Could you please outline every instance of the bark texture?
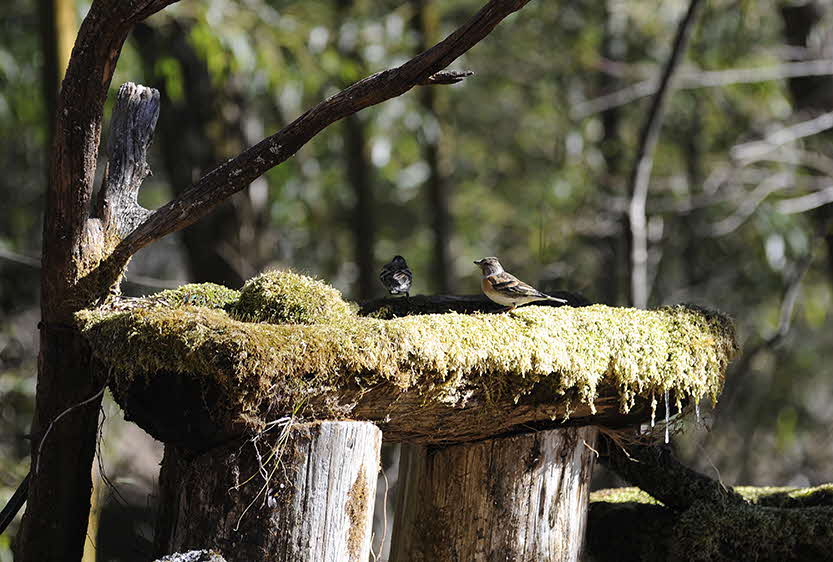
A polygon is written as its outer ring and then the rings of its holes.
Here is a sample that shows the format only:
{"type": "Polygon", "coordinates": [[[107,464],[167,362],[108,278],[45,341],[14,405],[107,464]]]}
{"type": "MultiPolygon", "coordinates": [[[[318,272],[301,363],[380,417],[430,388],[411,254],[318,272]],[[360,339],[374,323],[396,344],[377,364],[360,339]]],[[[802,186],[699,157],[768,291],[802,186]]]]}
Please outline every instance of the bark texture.
{"type": "Polygon", "coordinates": [[[363,562],[369,559],[372,519],[382,433],[373,424],[365,422],[315,422],[290,426],[284,430],[277,428],[253,441],[212,450],[190,460],[184,453],[168,449],[160,478],[162,498],[172,502],[161,515],[168,531],[159,528],[168,543],[159,545],[164,551],[183,551],[194,548],[210,548],[219,552],[230,562],[260,561],[313,562],[363,562]]]}
{"type": "Polygon", "coordinates": [[[480,561],[509,560],[521,562],[579,561],[581,555],[590,482],[595,455],[591,448],[598,432],[590,426],[530,433],[437,449],[413,446],[403,453],[400,495],[398,499],[391,558],[392,562],[419,561],[480,561]]]}

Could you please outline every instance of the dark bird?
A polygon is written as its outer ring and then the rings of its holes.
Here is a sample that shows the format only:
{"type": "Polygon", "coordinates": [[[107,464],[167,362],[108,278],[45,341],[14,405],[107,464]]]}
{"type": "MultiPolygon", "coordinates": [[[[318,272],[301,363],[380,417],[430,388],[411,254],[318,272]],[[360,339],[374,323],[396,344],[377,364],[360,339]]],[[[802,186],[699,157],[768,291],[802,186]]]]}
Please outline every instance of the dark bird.
{"type": "Polygon", "coordinates": [[[487,257],[473,262],[480,267],[482,274],[481,286],[484,293],[488,298],[498,304],[508,307],[507,311],[521,305],[544,300],[549,300],[567,304],[566,300],[547,295],[518,279],[505,271],[496,257],[487,257]]]}
{"type": "Polygon", "coordinates": [[[406,262],[402,256],[396,255],[390,262],[384,265],[380,273],[380,280],[390,294],[403,294],[408,298],[412,282],[413,275],[406,262]]]}

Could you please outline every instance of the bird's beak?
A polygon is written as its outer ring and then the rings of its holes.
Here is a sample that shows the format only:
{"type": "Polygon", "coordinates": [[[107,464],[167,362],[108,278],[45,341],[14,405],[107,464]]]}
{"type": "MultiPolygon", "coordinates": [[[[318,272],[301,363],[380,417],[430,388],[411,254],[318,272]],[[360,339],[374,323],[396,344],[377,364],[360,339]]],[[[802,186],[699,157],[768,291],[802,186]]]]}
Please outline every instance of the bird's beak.
{"type": "Polygon", "coordinates": [[[476,265],[480,265],[482,260],[475,260],[473,263],[476,265]]]}

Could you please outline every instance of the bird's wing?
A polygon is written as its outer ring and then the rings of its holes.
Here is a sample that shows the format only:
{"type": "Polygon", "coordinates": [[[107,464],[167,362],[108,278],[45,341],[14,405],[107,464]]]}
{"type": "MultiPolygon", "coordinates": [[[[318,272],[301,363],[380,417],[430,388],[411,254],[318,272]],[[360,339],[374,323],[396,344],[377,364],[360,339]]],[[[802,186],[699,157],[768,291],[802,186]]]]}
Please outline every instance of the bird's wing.
{"type": "Polygon", "coordinates": [[[492,286],[494,290],[507,294],[518,296],[543,297],[547,296],[531,286],[521,281],[509,273],[504,272],[491,276],[492,286]]]}
{"type": "Polygon", "coordinates": [[[403,284],[410,284],[412,277],[412,273],[409,268],[406,268],[395,271],[392,276],[398,283],[403,284]]]}

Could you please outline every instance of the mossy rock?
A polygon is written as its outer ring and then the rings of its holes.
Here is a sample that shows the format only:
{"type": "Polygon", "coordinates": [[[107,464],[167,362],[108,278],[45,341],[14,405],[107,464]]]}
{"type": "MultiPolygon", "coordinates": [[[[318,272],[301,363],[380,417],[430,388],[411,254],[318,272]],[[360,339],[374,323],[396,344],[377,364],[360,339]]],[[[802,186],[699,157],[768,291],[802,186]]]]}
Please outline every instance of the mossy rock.
{"type": "Polygon", "coordinates": [[[273,271],[264,273],[246,282],[239,294],[239,298],[232,310],[234,318],[249,322],[266,322],[274,324],[314,324],[339,322],[355,315],[356,307],[346,302],[338,290],[317,279],[290,271],[273,271]]]}
{"type": "MultiPolygon", "coordinates": [[[[129,397],[137,398],[141,408],[154,408],[155,429],[175,430],[179,420],[212,419],[228,430],[260,429],[272,419],[294,412],[321,419],[369,419],[380,424],[388,437],[425,442],[444,443],[532,427],[551,427],[567,419],[586,418],[581,423],[607,423],[620,412],[619,426],[636,424],[648,418],[658,399],[668,390],[678,407],[704,399],[717,399],[728,364],[737,352],[732,321],[725,316],[698,308],[676,306],[650,311],[597,305],[578,308],[528,306],[501,314],[428,314],[388,319],[358,316],[337,290],[306,276],[285,272],[263,274],[248,282],[235,302],[231,292],[202,306],[188,306],[193,297],[160,299],[153,297],[78,312],[77,321],[97,357],[116,373],[111,387],[129,415],[140,416],[125,405],[129,397]],[[204,404],[211,410],[165,421],[166,411],[155,395],[187,393],[200,388],[199,408],[204,404]]],[[[200,294],[192,287],[173,296],[200,294]]],[[[155,437],[169,441],[168,433],[155,437]]]]}

